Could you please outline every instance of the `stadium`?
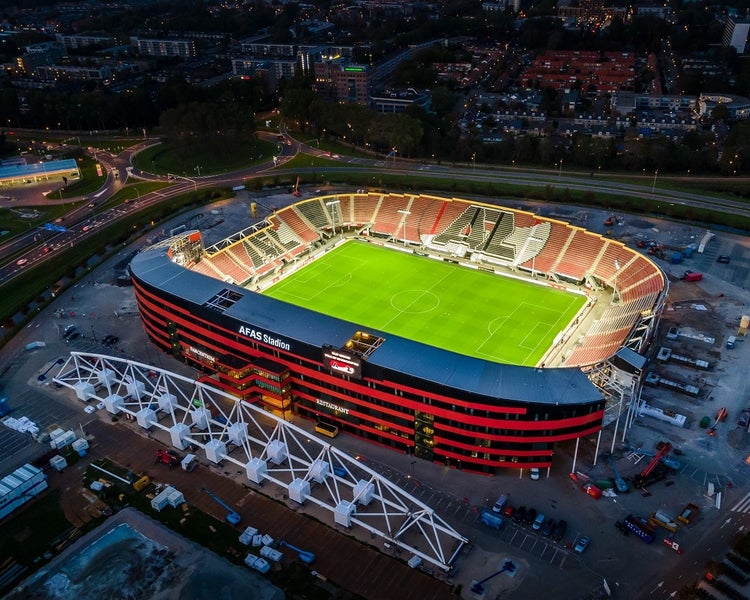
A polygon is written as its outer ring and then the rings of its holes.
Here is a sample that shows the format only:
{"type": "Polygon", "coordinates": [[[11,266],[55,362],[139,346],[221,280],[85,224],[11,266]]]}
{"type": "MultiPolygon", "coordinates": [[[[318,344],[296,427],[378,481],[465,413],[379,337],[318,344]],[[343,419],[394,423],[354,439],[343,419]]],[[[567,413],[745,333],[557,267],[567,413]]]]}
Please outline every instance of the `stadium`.
{"type": "Polygon", "coordinates": [[[155,345],[206,373],[202,380],[286,418],[297,416],[317,422],[319,431],[334,436],[339,430],[445,466],[486,473],[551,465],[555,443],[596,435],[610,422],[627,427],[640,393],[645,351],[658,324],[668,290],[665,274],[652,261],[621,243],[564,222],[523,211],[477,201],[421,195],[377,193],[345,193],[299,201],[207,248],[199,231],[184,232],[145,249],[132,260],[130,270],[144,327],[155,345]]]}

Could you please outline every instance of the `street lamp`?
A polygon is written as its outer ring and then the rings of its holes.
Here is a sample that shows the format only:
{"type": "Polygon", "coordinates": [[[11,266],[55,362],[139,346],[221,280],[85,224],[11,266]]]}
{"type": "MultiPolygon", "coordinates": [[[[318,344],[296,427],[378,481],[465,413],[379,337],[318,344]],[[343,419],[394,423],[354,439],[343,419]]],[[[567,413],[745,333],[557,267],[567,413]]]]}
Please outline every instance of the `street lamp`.
{"type": "Polygon", "coordinates": [[[472,156],[473,170],[475,170],[476,164],[476,153],[473,153],[472,156]]]}
{"type": "Polygon", "coordinates": [[[201,169],[200,165],[197,165],[195,168],[198,174],[198,177],[201,177],[201,169]]]}
{"type": "Polygon", "coordinates": [[[336,214],[332,207],[339,206],[340,208],[340,201],[337,199],[330,201],[326,202],[326,206],[328,207],[331,214],[333,226],[333,234],[335,237],[336,233],[335,226],[336,214]]]}
{"type": "Polygon", "coordinates": [[[561,177],[562,168],[563,164],[563,160],[561,157],[559,165],[559,177],[561,177]]]}
{"type": "Polygon", "coordinates": [[[658,169],[656,169],[654,175],[654,177],[652,187],[652,193],[656,192],[655,191],[655,187],[658,174],[658,169]]]}
{"type": "Polygon", "coordinates": [[[405,248],[407,244],[406,229],[406,223],[408,215],[412,213],[409,210],[405,209],[400,209],[396,212],[398,212],[403,215],[403,241],[405,248]]]}

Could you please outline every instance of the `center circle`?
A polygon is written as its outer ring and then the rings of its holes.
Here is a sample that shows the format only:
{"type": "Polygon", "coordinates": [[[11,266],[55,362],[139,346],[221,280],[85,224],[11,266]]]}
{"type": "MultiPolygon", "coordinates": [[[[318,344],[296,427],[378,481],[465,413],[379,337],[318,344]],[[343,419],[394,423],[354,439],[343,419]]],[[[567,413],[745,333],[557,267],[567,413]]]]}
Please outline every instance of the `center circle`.
{"type": "Polygon", "coordinates": [[[393,295],[391,299],[391,303],[392,307],[404,313],[413,314],[420,314],[430,312],[439,306],[440,300],[434,293],[423,290],[405,290],[393,295]]]}

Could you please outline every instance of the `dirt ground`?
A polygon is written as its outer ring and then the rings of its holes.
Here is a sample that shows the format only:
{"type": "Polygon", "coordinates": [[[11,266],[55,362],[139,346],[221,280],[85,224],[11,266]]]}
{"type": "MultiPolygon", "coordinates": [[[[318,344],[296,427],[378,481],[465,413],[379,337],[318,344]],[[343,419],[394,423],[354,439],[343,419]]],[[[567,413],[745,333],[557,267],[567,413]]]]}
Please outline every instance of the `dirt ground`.
{"type": "Polygon", "coordinates": [[[8,600],[32,597],[41,599],[70,600],[96,600],[104,596],[137,600],[195,600],[210,597],[229,600],[240,595],[259,600],[282,600],[283,592],[259,575],[243,567],[236,566],[171,531],[133,509],[125,509],[70,547],[8,596],[8,600]],[[128,528],[126,533],[116,532],[124,526],[128,528]]]}

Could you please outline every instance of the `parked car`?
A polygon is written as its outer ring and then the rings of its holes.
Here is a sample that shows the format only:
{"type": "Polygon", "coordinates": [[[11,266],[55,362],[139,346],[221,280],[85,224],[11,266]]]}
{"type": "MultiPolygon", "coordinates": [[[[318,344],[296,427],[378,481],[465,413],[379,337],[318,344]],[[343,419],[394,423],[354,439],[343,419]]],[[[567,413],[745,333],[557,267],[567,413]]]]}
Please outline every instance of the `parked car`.
{"type": "Polygon", "coordinates": [[[511,517],[514,515],[515,509],[514,507],[508,504],[503,511],[503,515],[507,517],[511,517]]]}
{"type": "Polygon", "coordinates": [[[565,534],[567,530],[567,523],[564,519],[560,519],[556,525],[552,535],[553,539],[557,541],[561,541],[565,534]]]}
{"type": "Polygon", "coordinates": [[[526,513],[523,520],[525,524],[529,525],[533,523],[537,517],[537,512],[534,508],[529,508],[526,512],[526,513]]]}
{"type": "Polygon", "coordinates": [[[535,480],[539,480],[540,478],[540,469],[537,467],[532,467],[530,470],[530,479],[535,480]]]}
{"type": "Polygon", "coordinates": [[[716,258],[718,263],[728,264],[730,261],[730,257],[727,255],[720,255],[716,258]]]}
{"type": "Polygon", "coordinates": [[[113,345],[117,344],[119,341],[119,337],[118,337],[114,335],[107,335],[102,340],[103,344],[110,346],[113,345]]]}
{"type": "Polygon", "coordinates": [[[547,519],[544,524],[542,530],[542,534],[547,537],[551,536],[556,526],[556,521],[553,519],[547,519]]]}
{"type": "Polygon", "coordinates": [[[581,554],[585,551],[588,546],[590,542],[590,538],[587,536],[580,536],[575,543],[573,548],[574,552],[581,554]]]}
{"type": "Polygon", "coordinates": [[[532,529],[536,531],[537,531],[541,530],[544,524],[545,520],[545,515],[542,513],[538,513],[532,524],[532,529]]]}
{"type": "Polygon", "coordinates": [[[525,517],[526,511],[526,510],[525,506],[519,506],[515,511],[513,515],[513,520],[515,523],[519,523],[523,521],[525,517]]]}
{"type": "Polygon", "coordinates": [[[72,331],[69,335],[66,336],[66,342],[70,342],[75,340],[81,337],[81,336],[80,332],[76,331],[72,331]]]}
{"type": "Polygon", "coordinates": [[[501,513],[503,509],[507,503],[507,497],[505,494],[501,494],[496,501],[491,510],[496,513],[501,513]]]}

